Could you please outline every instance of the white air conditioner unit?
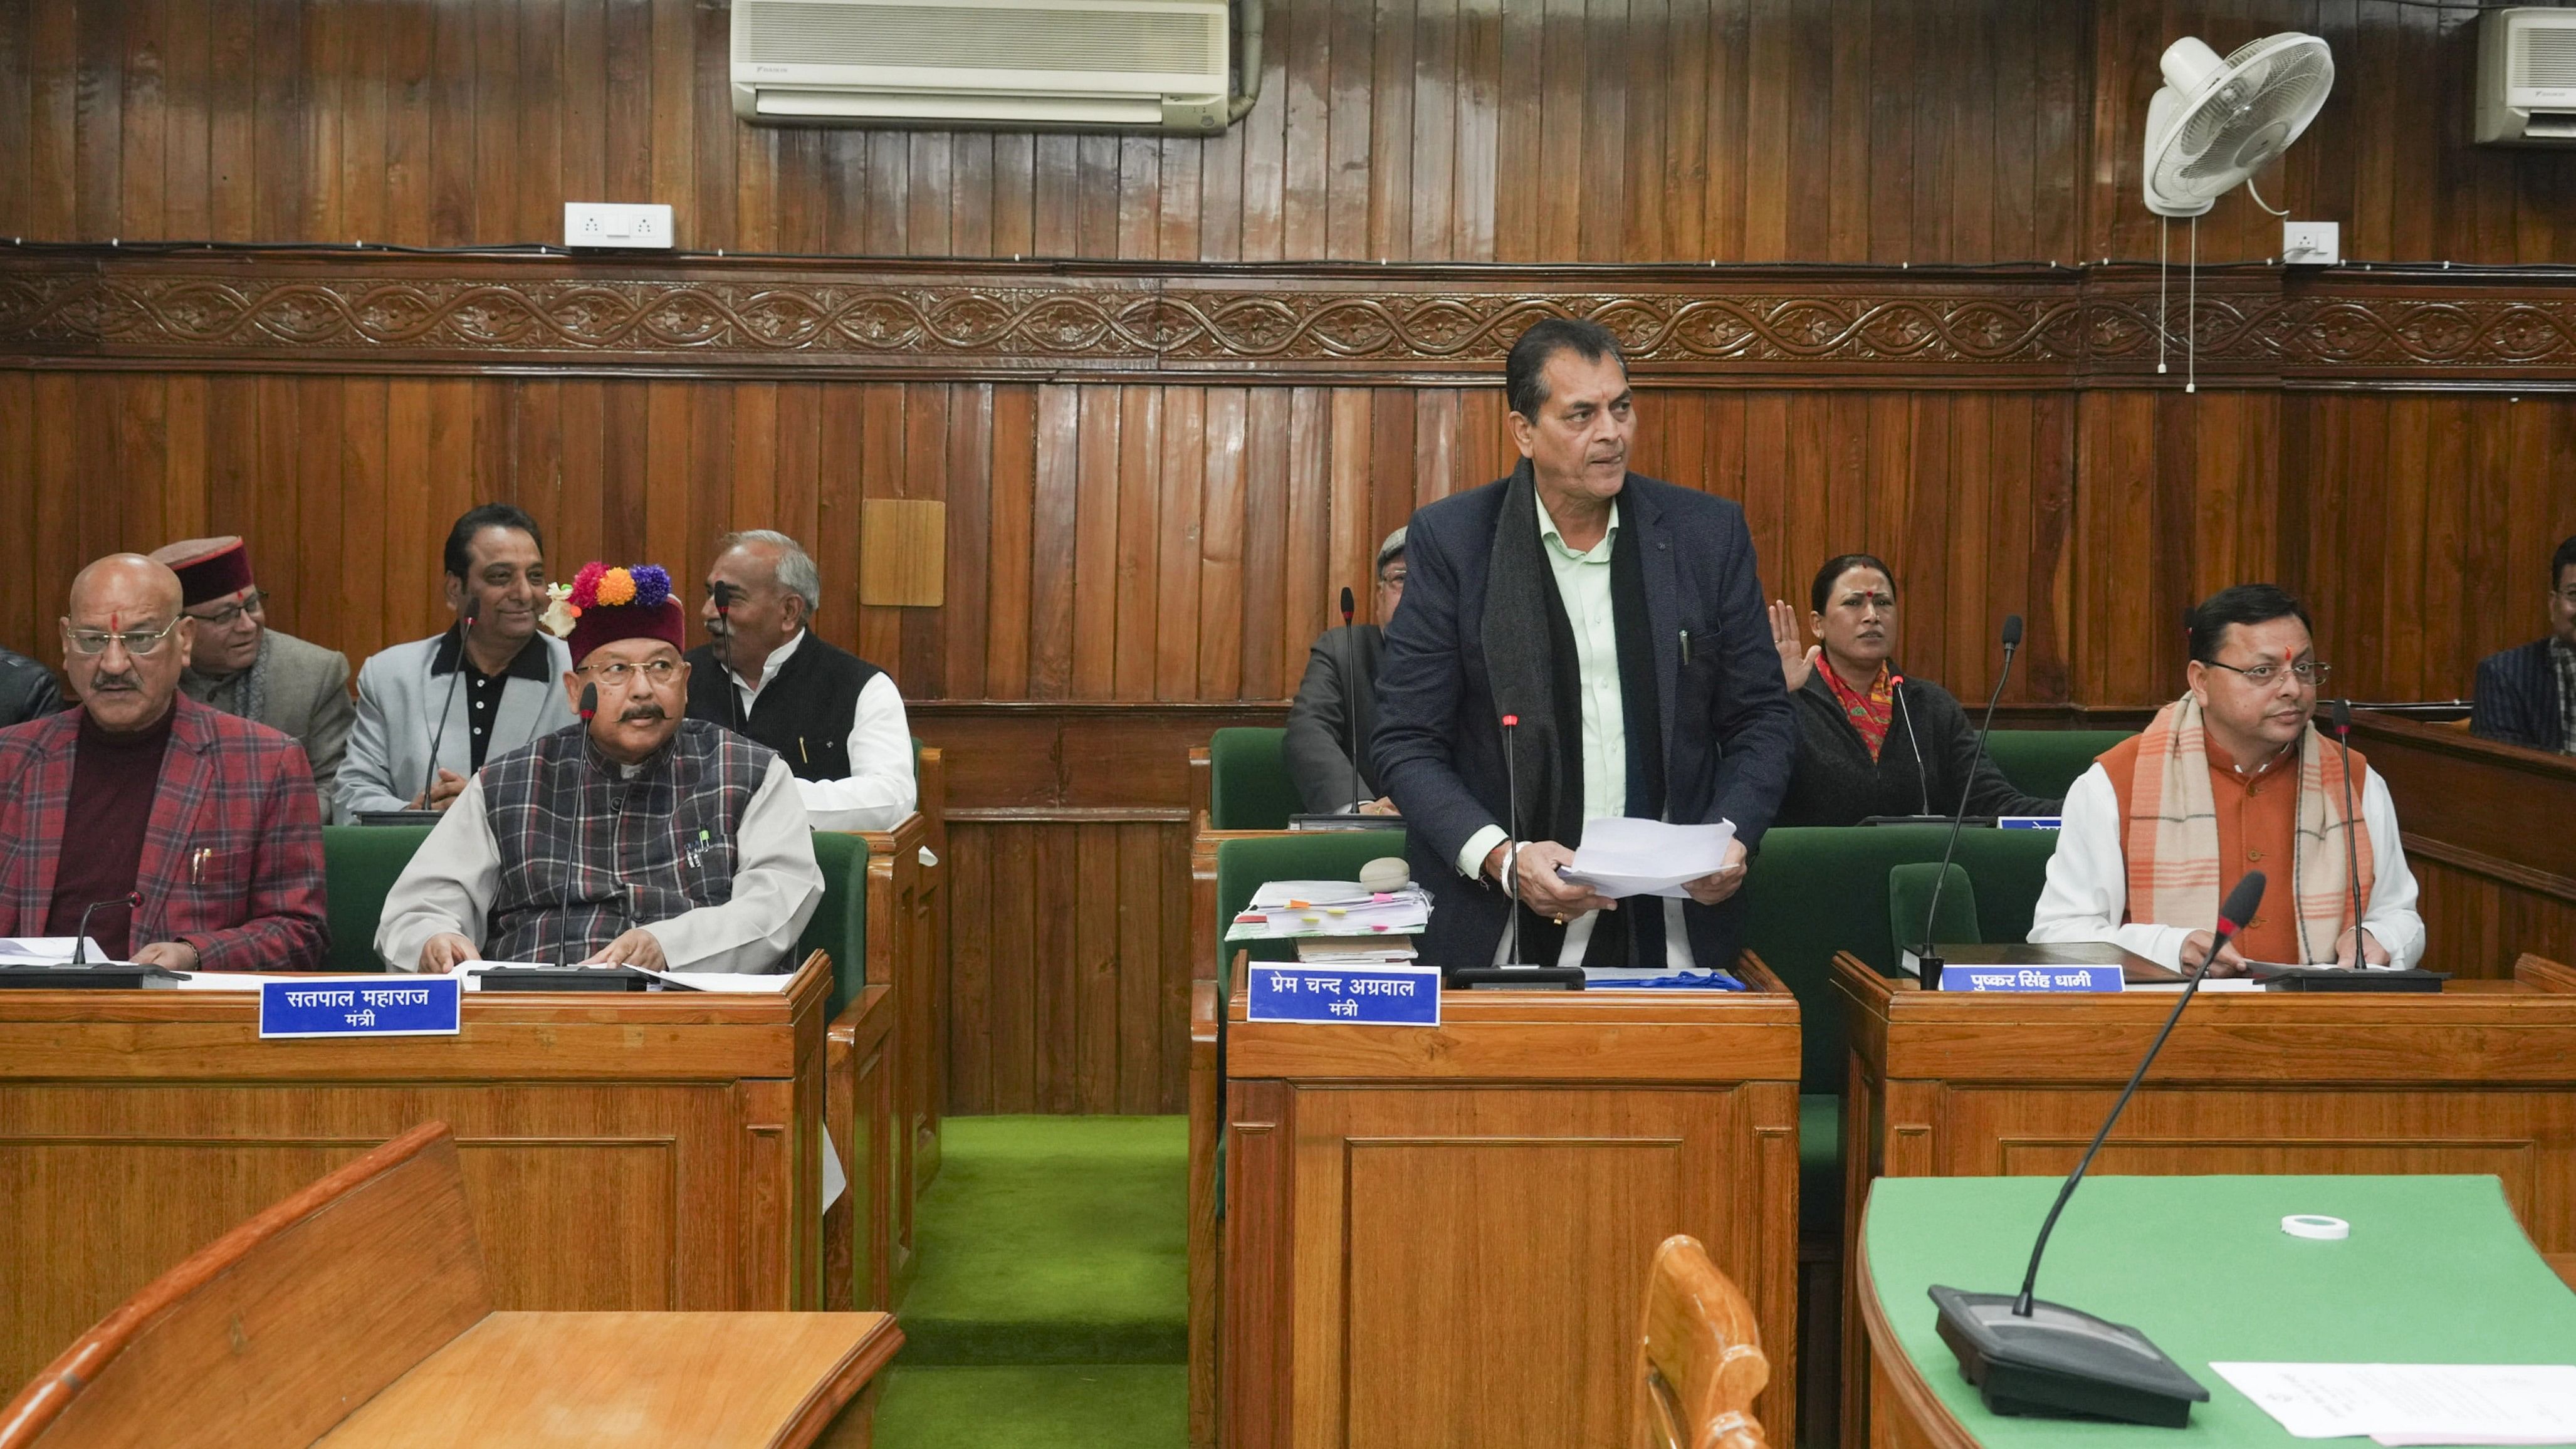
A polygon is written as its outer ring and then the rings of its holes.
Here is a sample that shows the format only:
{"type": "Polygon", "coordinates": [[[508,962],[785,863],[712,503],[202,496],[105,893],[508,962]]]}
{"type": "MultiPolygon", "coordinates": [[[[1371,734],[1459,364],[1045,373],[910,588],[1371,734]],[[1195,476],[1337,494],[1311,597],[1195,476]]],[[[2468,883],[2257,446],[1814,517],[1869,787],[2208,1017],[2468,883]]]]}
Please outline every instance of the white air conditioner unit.
{"type": "Polygon", "coordinates": [[[2476,88],[2475,140],[2480,143],[2549,146],[2576,146],[2576,10],[2526,6],[2488,10],[2479,17],[2479,51],[2476,88]]]}
{"type": "MultiPolygon", "coordinates": [[[[1229,0],[734,0],[730,35],[734,112],[746,120],[775,124],[1094,130],[1138,129],[1212,135],[1230,122],[1229,0]]],[[[1257,86],[1257,30],[1247,29],[1246,91],[1257,86]]]]}

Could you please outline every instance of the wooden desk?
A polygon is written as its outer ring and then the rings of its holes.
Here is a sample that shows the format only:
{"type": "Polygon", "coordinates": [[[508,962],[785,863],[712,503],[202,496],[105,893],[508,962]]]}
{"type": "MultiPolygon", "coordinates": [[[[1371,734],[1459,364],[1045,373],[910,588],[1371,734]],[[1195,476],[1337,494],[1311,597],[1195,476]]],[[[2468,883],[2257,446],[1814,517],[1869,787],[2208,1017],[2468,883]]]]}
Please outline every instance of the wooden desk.
{"type": "MultiPolygon", "coordinates": [[[[2092,1169],[2093,1175],[2478,1173],[2499,1176],[2517,1216],[2554,1269],[2576,1282],[2576,971],[2526,955],[2509,981],[2452,981],[2440,995],[2203,994],[2193,1001],[2092,1169]]],[[[1846,1262],[1855,1249],[1871,1182],[1876,1177],[2059,1176],[2070,1170],[2175,1003],[2170,993],[2099,995],[1922,993],[1910,979],[1891,982],[1846,953],[1836,959],[1834,986],[1845,1007],[1853,1054],[1845,1100],[1846,1262]]],[[[1862,1444],[1869,1355],[1853,1284],[1844,1295],[1844,1444],[1862,1444]]]]}
{"type": "Polygon", "coordinates": [[[1758,1411],[1774,1443],[1795,1444],[1798,1004],[1767,968],[1746,957],[1751,993],[1449,992],[1437,1029],[1248,1024],[1240,992],[1230,1004],[1226,1039],[1224,1213],[1219,1260],[1221,1343],[1214,1374],[1227,1449],[1402,1449],[1418,1445],[1545,1449],[1634,1443],[1636,1313],[1655,1246],[1677,1231],[1696,1235],[1753,1302],[1774,1372],[1758,1411]]]}
{"type": "Polygon", "coordinates": [[[0,991],[0,1193],[9,1219],[0,1254],[0,1385],[24,1381],[99,1317],[181,1258],[334,1167],[426,1120],[453,1123],[496,1308],[572,1310],[776,1310],[820,1307],[820,1165],[827,968],[818,953],[782,995],[468,993],[459,1037],[259,1041],[256,997],[233,993],[0,991]]]}
{"type": "Polygon", "coordinates": [[[581,1446],[640,1444],[678,1449],[754,1449],[867,1445],[876,1394],[873,1379],[901,1342],[887,1314],[750,1314],[494,1312],[415,1366],[315,1443],[323,1449],[447,1449],[454,1445],[581,1446]]]}
{"type": "Polygon", "coordinates": [[[2504,977],[2523,951],[2562,961],[2576,961],[2576,835],[2566,823],[2576,819],[2576,757],[2550,755],[2473,737],[2464,731],[2364,711],[2355,716],[2355,745],[2386,782],[2421,895],[2419,909],[2446,969],[2462,976],[2504,977]]]}

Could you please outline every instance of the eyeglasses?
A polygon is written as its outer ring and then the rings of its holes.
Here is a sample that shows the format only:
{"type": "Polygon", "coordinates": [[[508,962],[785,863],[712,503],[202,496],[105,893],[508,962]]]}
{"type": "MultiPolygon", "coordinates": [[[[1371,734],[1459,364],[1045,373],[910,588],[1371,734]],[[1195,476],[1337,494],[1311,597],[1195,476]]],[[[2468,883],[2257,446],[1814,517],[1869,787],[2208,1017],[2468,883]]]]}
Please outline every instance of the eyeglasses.
{"type": "Polygon", "coordinates": [[[147,657],[157,653],[176,628],[181,619],[176,617],[158,630],[130,630],[119,632],[65,627],[64,636],[70,651],[86,657],[104,654],[112,642],[121,643],[130,656],[147,657]]]}
{"type": "MultiPolygon", "coordinates": [[[[2271,685],[2282,676],[2285,666],[2275,664],[2264,664],[2244,669],[2213,660],[2208,662],[2212,667],[2237,673],[2259,688],[2271,685]]],[[[2303,688],[2320,686],[2331,674],[2333,666],[2309,660],[2302,660],[2285,667],[2287,671],[2303,688]]]]}
{"type": "Polygon", "coordinates": [[[616,662],[586,666],[576,672],[590,674],[614,686],[623,687],[639,676],[657,685],[671,681],[682,666],[681,661],[658,659],[640,663],[616,662]]]}
{"type": "Polygon", "coordinates": [[[203,625],[217,629],[230,628],[245,614],[259,615],[263,613],[265,604],[271,596],[267,591],[254,589],[234,603],[209,613],[194,613],[190,615],[203,625]]]}

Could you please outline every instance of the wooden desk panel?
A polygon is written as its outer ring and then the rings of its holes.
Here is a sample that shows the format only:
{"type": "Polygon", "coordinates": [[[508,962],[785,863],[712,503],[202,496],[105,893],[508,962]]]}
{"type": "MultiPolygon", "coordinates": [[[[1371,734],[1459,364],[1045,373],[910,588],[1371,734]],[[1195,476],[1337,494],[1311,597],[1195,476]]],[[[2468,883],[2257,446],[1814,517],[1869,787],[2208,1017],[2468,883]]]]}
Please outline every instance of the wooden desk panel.
{"type": "Polygon", "coordinates": [[[1753,1300],[1775,1373],[1758,1409],[1775,1443],[1794,1443],[1798,1021],[1796,1002],[1755,962],[1747,971],[1762,989],[1745,995],[1450,993],[1436,1030],[1300,1027],[1246,1023],[1240,994],[1231,1005],[1227,1044],[1227,1154],[1217,1383],[1225,1443],[1234,1448],[1625,1445],[1633,1441],[1635,1320],[1654,1246],[1674,1231],[1696,1234],[1753,1300]]]}
{"type": "Polygon", "coordinates": [[[452,1123],[497,1306],[524,1309],[778,1309],[819,1307],[824,967],[811,963],[783,996],[467,994],[461,1036],[259,1042],[256,998],[228,993],[0,992],[0,1197],[12,1221],[0,1249],[0,1382],[21,1382],[104,1313],[173,1263],[304,1184],[423,1121],[452,1123]]]}
{"type": "Polygon", "coordinates": [[[2452,971],[2462,976],[2505,977],[2523,952],[2576,962],[2576,836],[2566,826],[2576,815],[2576,757],[2550,755],[2473,737],[2466,732],[2363,711],[2355,717],[2356,745],[2385,783],[2398,816],[2430,939],[2452,971]]]}
{"type": "MultiPolygon", "coordinates": [[[[2552,1268],[2576,1284],[2576,971],[2526,955],[2510,980],[2455,982],[2440,995],[2212,994],[2195,998],[2092,1169],[2096,1175],[2353,1174],[2491,1173],[2501,1178],[2519,1219],[2552,1268]]],[[[1846,1256],[1856,1248],[1861,1210],[1874,1177],[2060,1175],[2072,1167],[2175,1004],[2171,993],[2050,996],[1920,992],[1910,980],[1891,982],[1848,955],[1836,958],[1835,989],[1847,1008],[1853,1058],[1844,1107],[1847,1185],[1846,1256]]],[[[1863,1397],[1876,1382],[1853,1285],[1844,1298],[1844,1444],[1867,1444],[1863,1397]]]]}

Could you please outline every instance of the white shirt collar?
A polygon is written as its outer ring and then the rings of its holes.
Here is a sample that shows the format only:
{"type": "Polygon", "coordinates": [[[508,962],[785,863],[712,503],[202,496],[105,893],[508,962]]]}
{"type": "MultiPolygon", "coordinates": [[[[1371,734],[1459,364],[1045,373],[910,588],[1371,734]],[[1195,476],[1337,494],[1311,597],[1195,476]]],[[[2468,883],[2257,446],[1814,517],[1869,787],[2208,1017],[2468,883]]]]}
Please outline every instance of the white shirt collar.
{"type": "Polygon", "coordinates": [[[1577,552],[1566,543],[1543,498],[1534,499],[1537,504],[1538,524],[1542,540],[1566,560],[1574,562],[1606,562],[1620,526],[1620,512],[1617,499],[1613,499],[1608,527],[1600,541],[1589,551],[1577,552]]]}
{"type": "Polygon", "coordinates": [[[775,679],[781,667],[797,650],[809,631],[800,627],[788,640],[768,655],[762,669],[759,685],[754,685],[744,680],[739,671],[729,670],[737,688],[746,694],[756,695],[759,689],[775,679]]]}

